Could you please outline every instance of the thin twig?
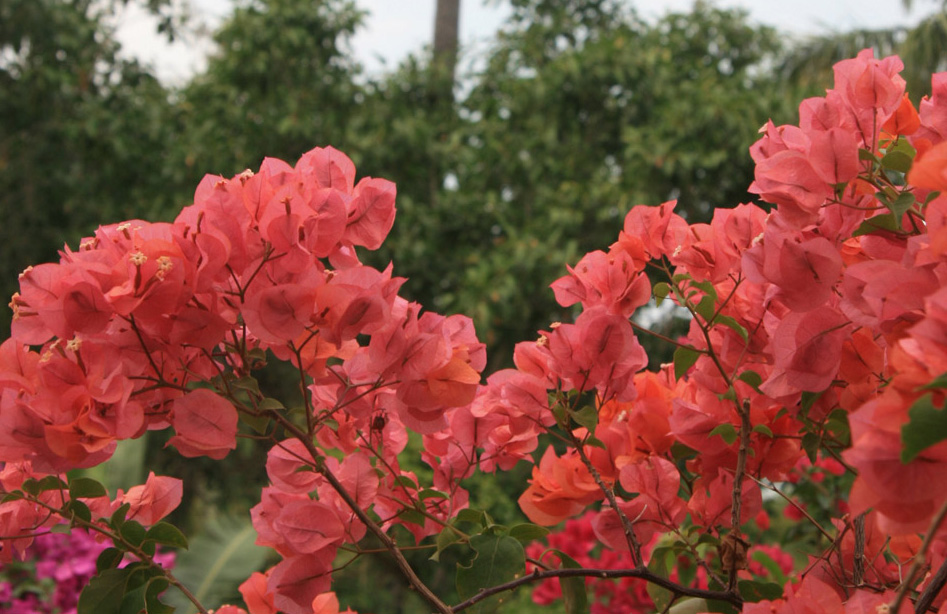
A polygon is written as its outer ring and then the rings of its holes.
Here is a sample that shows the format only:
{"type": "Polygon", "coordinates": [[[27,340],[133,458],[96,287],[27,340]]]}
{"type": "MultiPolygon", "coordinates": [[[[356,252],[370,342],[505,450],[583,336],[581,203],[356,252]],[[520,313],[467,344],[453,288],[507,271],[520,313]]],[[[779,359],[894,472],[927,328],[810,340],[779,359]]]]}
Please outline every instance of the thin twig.
{"type": "MultiPolygon", "coordinates": [[[[437,597],[433,592],[416,574],[405,558],[400,549],[378,524],[371,519],[354,499],[344,486],[325,464],[316,463],[316,471],[324,477],[352,511],[359,519],[376,537],[395,560],[398,567],[413,588],[431,605],[441,614],[452,614],[451,608],[437,597]]],[[[322,456],[313,443],[311,436],[301,430],[292,422],[277,412],[268,412],[288,431],[301,442],[312,456],[314,460],[322,456]]]]}
{"type": "Polygon", "coordinates": [[[640,544],[633,530],[632,522],[619,507],[613,490],[606,484],[598,471],[584,452],[581,442],[569,431],[572,443],[578,453],[581,460],[607,498],[613,510],[617,513],[632,555],[634,566],[639,567],[644,565],[640,544]]]}
{"type": "MultiPolygon", "coordinates": [[[[738,547],[739,539],[741,535],[740,530],[742,507],[742,485],[746,470],[746,460],[749,448],[749,441],[751,429],[749,401],[745,400],[743,404],[737,406],[741,418],[740,437],[740,442],[734,479],[731,503],[731,534],[737,539],[733,542],[734,548],[738,547]]],[[[728,588],[732,591],[736,588],[738,563],[743,558],[734,554],[731,559],[729,572],[728,588]]]]}
{"type": "Polygon", "coordinates": [[[915,556],[915,560],[890,607],[890,611],[896,614],[898,611],[920,570],[925,563],[925,555],[937,531],[947,514],[947,501],[941,507],[933,519],[921,547],[915,556]]]}
{"type": "Polygon", "coordinates": [[[487,598],[496,594],[514,589],[526,584],[552,578],[591,577],[609,579],[629,577],[638,578],[659,586],[679,596],[686,596],[726,602],[738,608],[742,608],[743,599],[733,591],[720,591],[685,587],[655,574],[646,568],[624,569],[563,568],[543,571],[535,570],[531,573],[511,581],[482,590],[472,597],[454,606],[451,611],[456,613],[466,609],[487,598]]]}
{"type": "Polygon", "coordinates": [[[837,540],[810,515],[808,511],[774,485],[766,483],[752,476],[748,476],[752,479],[757,482],[760,486],[772,491],[779,495],[808,519],[822,534],[828,540],[833,543],[837,540]]]}

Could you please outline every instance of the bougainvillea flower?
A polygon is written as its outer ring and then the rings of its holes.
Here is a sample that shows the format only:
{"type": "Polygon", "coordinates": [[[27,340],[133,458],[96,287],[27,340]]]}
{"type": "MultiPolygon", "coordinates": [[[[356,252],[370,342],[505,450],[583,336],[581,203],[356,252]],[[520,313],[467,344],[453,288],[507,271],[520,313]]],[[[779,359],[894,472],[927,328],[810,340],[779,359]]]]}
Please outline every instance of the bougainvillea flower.
{"type": "Polygon", "coordinates": [[[196,389],[178,398],[172,403],[171,422],[176,434],[168,441],[168,445],[174,445],[183,456],[189,457],[204,456],[220,460],[236,447],[236,438],[238,417],[236,409],[229,401],[207,389],[196,389]]]}
{"type": "Polygon", "coordinates": [[[164,476],[157,476],[151,471],[144,485],[133,486],[122,496],[122,502],[131,505],[126,519],[135,520],[146,526],[150,526],[156,523],[178,507],[182,499],[183,493],[183,483],[180,479],[164,476]]]}

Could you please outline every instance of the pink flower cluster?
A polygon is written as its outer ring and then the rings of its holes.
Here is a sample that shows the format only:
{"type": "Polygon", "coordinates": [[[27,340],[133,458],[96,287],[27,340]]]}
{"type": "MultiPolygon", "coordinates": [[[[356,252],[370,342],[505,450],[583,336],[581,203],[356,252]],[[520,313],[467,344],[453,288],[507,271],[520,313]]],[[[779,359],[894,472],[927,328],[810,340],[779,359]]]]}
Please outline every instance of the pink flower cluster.
{"type": "MultiPolygon", "coordinates": [[[[0,562],[0,610],[8,614],[75,614],[80,594],[95,574],[97,556],[111,544],[95,537],[85,530],[73,530],[68,533],[51,532],[35,538],[22,561],[0,562]]],[[[166,569],[174,568],[175,556],[172,552],[158,552],[154,557],[156,562],[166,569]]]]}

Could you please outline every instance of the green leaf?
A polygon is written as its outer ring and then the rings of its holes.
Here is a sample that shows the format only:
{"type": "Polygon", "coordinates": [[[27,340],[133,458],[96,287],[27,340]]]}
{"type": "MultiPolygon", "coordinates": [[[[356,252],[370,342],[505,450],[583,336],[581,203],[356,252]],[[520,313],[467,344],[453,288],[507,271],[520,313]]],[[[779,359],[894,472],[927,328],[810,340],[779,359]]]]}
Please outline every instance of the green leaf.
{"type": "Polygon", "coordinates": [[[458,522],[465,522],[482,526],[486,526],[485,518],[485,514],[483,511],[471,508],[466,508],[459,511],[456,518],[458,522]]]}
{"type": "Polygon", "coordinates": [[[898,150],[894,150],[886,153],[881,160],[881,165],[884,169],[904,173],[908,173],[913,163],[913,158],[906,153],[898,150]]]}
{"type": "Polygon", "coordinates": [[[414,509],[407,508],[399,512],[398,516],[401,520],[415,524],[423,527],[427,520],[427,517],[419,511],[414,509]]]}
{"type": "Polygon", "coordinates": [[[837,438],[840,442],[847,442],[850,437],[850,427],[848,419],[848,412],[844,410],[839,409],[832,412],[829,416],[825,424],[825,428],[837,438]]]}
{"type": "Polygon", "coordinates": [[[752,387],[757,390],[762,383],[762,378],[759,373],[751,370],[746,370],[739,375],[737,379],[742,381],[746,383],[752,387]]]}
{"type": "Polygon", "coordinates": [[[247,391],[259,396],[261,393],[258,381],[253,376],[247,376],[234,380],[230,385],[234,388],[247,391]]]}
{"type": "Polygon", "coordinates": [[[568,411],[561,403],[557,403],[551,406],[551,410],[556,420],[557,424],[564,428],[568,428],[567,416],[568,418],[568,411]]]}
{"type": "Polygon", "coordinates": [[[168,580],[163,577],[155,577],[147,583],[145,591],[145,610],[147,614],[174,614],[175,608],[160,601],[159,598],[164,591],[168,588],[169,584],[168,580]]]}
{"type": "Polygon", "coordinates": [[[710,298],[712,302],[716,302],[718,296],[716,287],[711,282],[707,281],[698,282],[696,281],[691,281],[690,287],[699,289],[706,295],[705,298],[710,298]]]}
{"type": "Polygon", "coordinates": [[[512,526],[509,532],[509,536],[522,542],[527,543],[544,537],[550,533],[549,529],[541,526],[530,523],[523,523],[512,526]]]}
{"type": "Polygon", "coordinates": [[[707,322],[713,321],[716,309],[715,299],[709,295],[705,295],[696,306],[694,310],[700,316],[707,322]]]}
{"type": "Polygon", "coordinates": [[[129,567],[125,569],[106,569],[91,578],[88,585],[83,589],[78,601],[77,614],[119,614],[123,598],[126,593],[126,588],[130,577],[133,572],[129,567]]]}
{"type": "Polygon", "coordinates": [[[901,459],[903,463],[911,462],[925,449],[947,439],[947,408],[934,408],[932,401],[932,395],[928,393],[917,400],[908,411],[909,422],[902,426],[901,435],[903,446],[901,453],[901,459]]]}
{"type": "Polygon", "coordinates": [[[693,458],[699,455],[697,451],[679,442],[674,442],[671,446],[670,451],[673,459],[678,460],[683,460],[693,458]]]}
{"type": "MultiPolygon", "coordinates": [[[[585,579],[581,577],[571,577],[569,578],[559,578],[560,585],[562,592],[567,614],[587,614],[589,611],[589,605],[587,596],[585,579]]],[[[568,555],[561,551],[556,549],[550,549],[548,552],[555,554],[560,559],[562,568],[567,569],[578,569],[582,567],[578,562],[568,555]]]]}
{"type": "Polygon", "coordinates": [[[267,361],[267,355],[266,350],[259,348],[254,348],[249,350],[247,354],[251,368],[258,369],[265,365],[267,361]]]}
{"type": "Polygon", "coordinates": [[[733,424],[727,423],[722,423],[716,427],[710,432],[708,437],[719,435],[727,445],[731,445],[737,440],[737,431],[733,424]]]}
{"type": "Polygon", "coordinates": [[[55,490],[67,490],[67,484],[62,479],[55,475],[49,475],[42,478],[39,482],[39,489],[41,492],[55,490]]]}
{"type": "Polygon", "coordinates": [[[109,524],[115,529],[119,529],[125,521],[125,517],[130,509],[130,504],[126,503],[115,510],[110,518],[109,524]]]}
{"type": "Polygon", "coordinates": [[[285,411],[285,407],[283,403],[277,399],[269,397],[262,399],[259,404],[259,409],[267,411],[278,411],[280,412],[285,411]]]}
{"type": "Polygon", "coordinates": [[[818,434],[814,433],[805,433],[802,438],[801,442],[801,446],[806,453],[811,463],[815,463],[818,457],[818,453],[820,445],[820,438],[818,434]]]}
{"type": "Polygon", "coordinates": [[[823,392],[814,392],[804,391],[801,395],[801,408],[802,412],[807,413],[818,399],[822,396],[823,392]]]}
{"type": "Polygon", "coordinates": [[[858,156],[860,160],[865,161],[878,162],[879,158],[871,151],[861,147],[858,151],[858,156]]]}
{"type": "Polygon", "coordinates": [[[102,551],[97,558],[96,563],[96,568],[97,572],[102,572],[108,569],[116,568],[122,560],[125,553],[117,548],[111,547],[102,551]]]}
{"type": "Polygon", "coordinates": [[[772,557],[762,550],[757,550],[752,553],[750,558],[764,566],[769,573],[773,582],[780,586],[784,585],[786,581],[786,577],[778,563],[772,557]]]}
{"type": "Polygon", "coordinates": [[[778,599],[783,597],[783,591],[781,585],[771,582],[751,580],[738,580],[738,590],[742,598],[747,602],[759,602],[765,600],[771,600],[778,599]]]}
{"type": "MultiPolygon", "coordinates": [[[[667,578],[669,574],[670,568],[668,562],[670,560],[676,560],[676,554],[673,549],[667,546],[659,546],[652,551],[651,558],[648,564],[648,569],[660,577],[667,578]]],[[[670,603],[674,595],[666,589],[652,583],[648,583],[646,590],[654,603],[656,611],[663,611],[670,603]]]]}
{"type": "Polygon", "coordinates": [[[131,544],[137,547],[142,543],[146,535],[146,531],[143,525],[134,520],[128,520],[123,523],[119,529],[119,532],[122,537],[131,544]]]}
{"type": "Polygon", "coordinates": [[[852,234],[853,237],[876,233],[880,231],[895,232],[900,231],[900,226],[899,219],[895,217],[891,212],[885,214],[879,215],[866,219],[852,234]]]}
{"type": "Polygon", "coordinates": [[[653,294],[655,298],[656,305],[660,306],[663,301],[668,295],[670,293],[671,289],[668,283],[664,282],[659,282],[654,285],[653,290],[653,294]]]}
{"type": "Polygon", "coordinates": [[[888,152],[896,151],[903,153],[912,159],[916,157],[917,151],[909,141],[907,138],[898,138],[895,144],[888,147],[888,152]]]}
{"type": "Polygon", "coordinates": [[[919,388],[918,390],[924,390],[943,389],[947,388],[947,372],[939,376],[933,380],[929,383],[919,388]]]}
{"type": "Polygon", "coordinates": [[[901,220],[904,214],[915,204],[916,200],[913,193],[905,191],[901,193],[892,201],[887,206],[891,211],[898,225],[898,229],[900,229],[901,220]]]}
{"type": "Polygon", "coordinates": [[[436,550],[429,560],[438,561],[441,552],[450,546],[463,540],[462,536],[456,531],[450,527],[445,527],[438,535],[435,541],[436,545],[436,550]]]}
{"type": "Polygon", "coordinates": [[[715,318],[714,322],[728,327],[735,331],[742,339],[746,344],[748,341],[748,331],[732,317],[723,315],[719,315],[715,318]]]}
{"type": "Polygon", "coordinates": [[[449,499],[449,495],[443,492],[433,489],[423,489],[418,494],[419,499],[422,500],[433,498],[438,499],[449,499]]]}
{"type": "Polygon", "coordinates": [[[158,614],[164,614],[175,610],[159,601],[158,597],[169,585],[168,581],[159,570],[146,565],[135,565],[128,568],[134,570],[129,577],[126,588],[126,592],[122,600],[120,608],[120,614],[138,614],[154,612],[158,614]]]}
{"type": "Polygon", "coordinates": [[[709,611],[709,606],[707,600],[700,598],[687,598],[681,600],[673,605],[668,611],[668,614],[702,614],[709,611]]]}
{"type": "Polygon", "coordinates": [[[150,541],[169,547],[187,549],[188,543],[186,536],[175,526],[166,522],[159,522],[147,530],[144,539],[150,541]]]}
{"type": "Polygon", "coordinates": [[[68,486],[57,476],[53,475],[49,475],[37,480],[34,478],[29,478],[23,482],[21,487],[23,491],[31,495],[37,495],[41,492],[52,490],[65,490],[68,486]]]}
{"type": "MultiPolygon", "coordinates": [[[[458,594],[463,600],[474,596],[482,589],[499,585],[511,581],[525,572],[525,552],[521,543],[512,537],[496,535],[479,535],[471,538],[470,545],[477,553],[469,566],[458,565],[456,580],[458,594]]],[[[478,613],[495,612],[503,596],[497,595],[476,603],[469,611],[478,613]]]]}
{"type": "Polygon", "coordinates": [[[271,418],[265,414],[254,416],[245,412],[240,412],[239,417],[240,421],[247,425],[257,433],[261,435],[265,435],[271,422],[271,418]]]}
{"type": "Polygon", "coordinates": [[[69,493],[71,498],[94,498],[108,495],[106,487],[96,480],[86,477],[74,477],[69,480],[69,493]]]}
{"type": "Polygon", "coordinates": [[[607,450],[607,447],[605,443],[599,439],[593,436],[590,436],[585,439],[584,444],[588,446],[595,447],[599,448],[603,450],[607,450]]]}
{"type": "Polygon", "coordinates": [[[23,499],[24,495],[22,491],[18,490],[14,490],[4,495],[2,499],[0,499],[0,503],[6,503],[23,499]]]}
{"type": "Polygon", "coordinates": [[[65,507],[65,511],[70,512],[78,519],[88,522],[92,521],[91,511],[87,505],[81,501],[77,500],[69,500],[65,507]]]}
{"type": "Polygon", "coordinates": [[[700,352],[689,347],[681,346],[675,350],[673,357],[674,369],[676,379],[680,379],[697,361],[701,354],[700,352]]]}
{"type": "Polygon", "coordinates": [[[578,411],[570,412],[573,420],[578,424],[586,428],[591,433],[593,433],[598,423],[598,412],[593,406],[586,406],[578,411]]]}
{"type": "Polygon", "coordinates": [[[767,436],[765,437],[774,438],[774,434],[770,428],[762,424],[758,424],[753,427],[752,431],[767,436]]]}
{"type": "Polygon", "coordinates": [[[418,486],[417,482],[408,476],[402,475],[396,476],[396,483],[401,486],[415,490],[417,490],[418,486]]]}

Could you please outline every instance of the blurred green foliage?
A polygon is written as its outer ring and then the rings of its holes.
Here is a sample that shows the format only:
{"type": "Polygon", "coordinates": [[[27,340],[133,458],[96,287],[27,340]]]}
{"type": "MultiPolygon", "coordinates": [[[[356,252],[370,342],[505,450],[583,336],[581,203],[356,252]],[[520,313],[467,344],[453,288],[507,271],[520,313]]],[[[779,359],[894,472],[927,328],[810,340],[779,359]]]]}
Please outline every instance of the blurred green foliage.
{"type": "MultiPolygon", "coordinates": [[[[5,0],[0,3],[0,206],[4,216],[0,231],[0,289],[7,298],[15,291],[17,275],[29,264],[53,260],[65,241],[74,244],[101,223],[137,217],[155,218],[170,213],[175,203],[168,191],[166,156],[173,147],[174,133],[165,129],[171,110],[166,89],[141,64],[118,57],[118,47],[103,21],[111,4],[86,0],[5,0]]],[[[11,313],[5,308],[0,317],[0,326],[8,327],[11,313]]]]}
{"type": "Polygon", "coordinates": [[[428,74],[416,58],[375,86],[366,104],[379,110],[365,115],[358,128],[366,142],[385,145],[354,148],[361,170],[391,178],[399,185],[399,219],[383,252],[409,280],[405,292],[425,305],[446,312],[465,312],[474,318],[494,368],[509,366],[513,345],[565,316],[547,287],[586,251],[606,248],[617,237],[624,215],[634,204],[679,199],[679,210],[692,220],[709,219],[713,207],[746,201],[753,168],[746,150],[756,137],[756,129],[775,112],[778,120],[791,118],[789,104],[765,68],[781,51],[776,31],[748,24],[744,13],[698,4],[692,13],[669,16],[655,23],[642,22],[622,3],[594,0],[515,2],[512,19],[497,36],[481,70],[464,81],[469,92],[448,109],[430,104],[428,74]],[[383,118],[373,128],[370,118],[383,118]]]}

